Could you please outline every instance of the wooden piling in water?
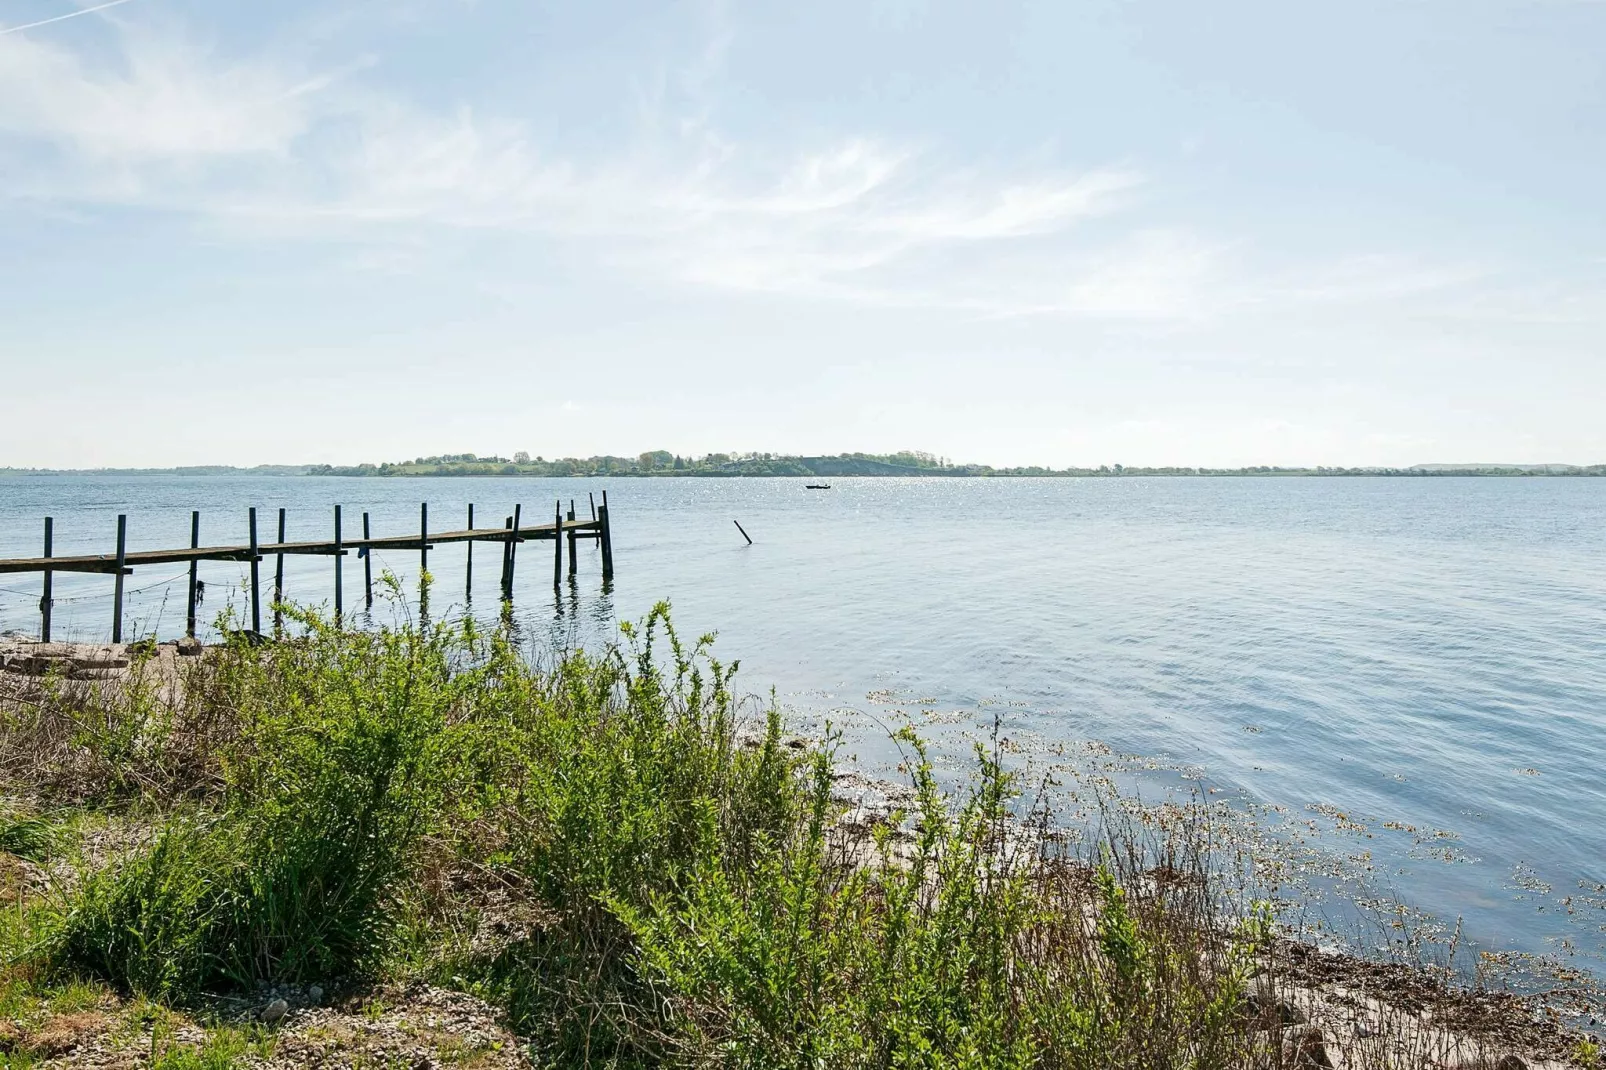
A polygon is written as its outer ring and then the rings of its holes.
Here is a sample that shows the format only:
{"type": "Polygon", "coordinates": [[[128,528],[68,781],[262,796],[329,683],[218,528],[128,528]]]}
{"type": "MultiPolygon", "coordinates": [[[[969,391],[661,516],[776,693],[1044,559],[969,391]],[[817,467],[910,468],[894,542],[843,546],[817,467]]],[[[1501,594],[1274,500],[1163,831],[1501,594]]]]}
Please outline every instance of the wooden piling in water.
{"type": "Polygon", "coordinates": [[[520,514],[524,513],[524,506],[517,504],[512,509],[512,516],[507,518],[507,587],[503,597],[512,602],[512,578],[519,562],[519,528],[520,514]]]}
{"type": "MultiPolygon", "coordinates": [[[[198,558],[192,558],[189,562],[186,622],[186,636],[193,638],[196,634],[196,617],[198,590],[198,558]]],[[[199,549],[199,532],[200,514],[197,510],[192,512],[191,537],[191,550],[199,549]]]]}
{"type": "Polygon", "coordinates": [[[508,589],[507,598],[511,601],[513,597],[516,568],[516,558],[519,542],[518,533],[521,528],[522,512],[522,503],[516,503],[509,546],[508,589]]]}
{"type": "MultiPolygon", "coordinates": [[[[465,603],[472,604],[472,573],[473,541],[471,540],[467,543],[465,579],[465,603]]],[[[474,503],[468,503],[468,512],[467,529],[471,531],[474,529],[474,503]]]]}
{"type": "Polygon", "coordinates": [[[509,598],[509,574],[511,547],[511,533],[513,529],[513,516],[505,517],[504,528],[509,534],[502,544],[502,557],[500,577],[500,599],[506,602],[509,598]]]}
{"type": "Polygon", "coordinates": [[[343,558],[341,520],[341,506],[337,504],[334,508],[334,588],[335,616],[337,626],[343,621],[343,603],[342,568],[343,558]]]}
{"type": "Polygon", "coordinates": [[[602,574],[605,581],[611,580],[613,576],[613,561],[611,539],[611,528],[609,510],[606,491],[603,491],[603,501],[599,508],[599,519],[600,525],[599,539],[602,555],[602,574]]]}
{"type": "Polygon", "coordinates": [[[555,503],[555,531],[556,537],[554,541],[554,588],[560,587],[562,580],[564,521],[561,499],[555,503]]]}
{"type": "Polygon", "coordinates": [[[428,540],[428,505],[426,501],[421,504],[420,523],[420,582],[422,583],[424,574],[427,570],[428,540]]]}
{"type": "Polygon", "coordinates": [[[428,535],[428,507],[427,502],[421,503],[420,524],[420,572],[418,582],[419,618],[421,626],[427,626],[429,615],[428,597],[429,593],[427,559],[429,546],[428,535]]]}
{"type": "Polygon", "coordinates": [[[567,520],[570,526],[567,538],[569,561],[568,573],[571,579],[577,577],[577,554],[578,538],[577,529],[573,526],[576,519],[575,503],[572,499],[567,515],[567,520]]]}
{"type": "MultiPolygon", "coordinates": [[[[274,588],[274,632],[276,637],[282,633],[283,619],[282,605],[284,598],[284,554],[280,551],[276,556],[274,588]]],[[[286,541],[286,529],[287,511],[282,507],[278,510],[277,543],[282,546],[286,541]]]]}
{"type": "Polygon", "coordinates": [[[125,568],[126,558],[126,514],[119,514],[117,528],[112,635],[112,643],[121,643],[125,568]]]}
{"type": "MultiPolygon", "coordinates": [[[[42,594],[40,603],[41,617],[41,642],[47,643],[51,641],[53,597],[53,572],[47,568],[43,573],[42,594]]],[[[49,560],[53,555],[53,518],[46,516],[44,522],[43,557],[49,560]]]]}
{"type": "Polygon", "coordinates": [[[255,507],[249,507],[248,512],[248,525],[251,609],[252,631],[257,635],[261,634],[260,608],[258,535],[257,522],[257,512],[255,507]]]}
{"type": "MultiPolygon", "coordinates": [[[[371,611],[373,602],[372,583],[372,546],[365,545],[361,551],[364,567],[365,609],[371,611]]],[[[365,544],[370,538],[370,514],[365,510],[362,517],[363,537],[365,544]]]]}

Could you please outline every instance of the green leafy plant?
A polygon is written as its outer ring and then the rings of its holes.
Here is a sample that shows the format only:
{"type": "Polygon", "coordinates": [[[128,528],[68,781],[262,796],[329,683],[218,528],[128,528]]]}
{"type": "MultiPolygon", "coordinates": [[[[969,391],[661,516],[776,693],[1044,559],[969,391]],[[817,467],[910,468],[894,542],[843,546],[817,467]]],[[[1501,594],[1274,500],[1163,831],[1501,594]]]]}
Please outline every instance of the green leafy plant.
{"type": "Polygon", "coordinates": [[[223,804],[207,818],[176,817],[147,848],[93,876],[61,919],[53,956],[60,966],[92,972],[132,991],[188,1000],[207,990],[269,979],[316,978],[369,967],[385,954],[396,921],[394,906],[420,836],[436,811],[435,749],[455,695],[446,656],[452,641],[442,632],[347,633],[308,613],[306,639],[234,663],[240,674],[243,730],[224,770],[223,804]]]}

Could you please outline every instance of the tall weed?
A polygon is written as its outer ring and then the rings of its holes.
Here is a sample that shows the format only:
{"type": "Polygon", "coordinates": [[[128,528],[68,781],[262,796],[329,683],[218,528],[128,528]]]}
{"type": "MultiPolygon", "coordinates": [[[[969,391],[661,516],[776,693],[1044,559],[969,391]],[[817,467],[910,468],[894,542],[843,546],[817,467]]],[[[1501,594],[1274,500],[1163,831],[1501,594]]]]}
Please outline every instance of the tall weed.
{"type": "Polygon", "coordinates": [[[305,637],[265,651],[232,651],[241,735],[222,766],[226,788],[220,809],[206,818],[172,819],[149,847],[91,877],[61,920],[52,955],[59,966],[90,972],[131,990],[187,1000],[206,990],[266,980],[326,977],[368,967],[384,955],[395,924],[394,900],[407,876],[420,837],[437,811],[436,749],[445,733],[455,687],[448,657],[454,642],[444,630],[348,633],[311,614],[301,614],[305,637]]]}

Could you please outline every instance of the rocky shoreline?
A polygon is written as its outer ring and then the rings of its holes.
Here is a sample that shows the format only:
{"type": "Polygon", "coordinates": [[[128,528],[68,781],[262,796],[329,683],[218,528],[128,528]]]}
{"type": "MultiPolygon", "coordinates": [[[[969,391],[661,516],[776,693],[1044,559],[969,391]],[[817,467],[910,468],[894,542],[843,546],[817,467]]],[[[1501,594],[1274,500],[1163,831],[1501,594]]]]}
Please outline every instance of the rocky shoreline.
{"type": "MultiPolygon", "coordinates": [[[[1285,936],[1258,961],[1245,1012],[1270,1036],[1279,1037],[1286,1065],[1316,1067],[1419,1067],[1425,1070],[1548,1070],[1591,1065],[1579,1055],[1601,1047],[1602,1036],[1570,1028],[1561,1012],[1544,997],[1462,983],[1442,970],[1423,965],[1383,961],[1285,936]]],[[[907,787],[848,770],[838,775],[835,796],[844,807],[842,823],[866,826],[884,822],[891,809],[909,805],[912,794],[907,787]]],[[[1606,1007],[1597,993],[1595,1020],[1606,1020],[1606,1007]]],[[[1150,875],[1156,881],[1175,879],[1175,875],[1159,870],[1150,875]]],[[[913,837],[905,830],[899,835],[906,843],[913,837]]]]}
{"type": "Polygon", "coordinates": [[[101,644],[39,641],[0,636],[0,674],[16,677],[40,677],[51,676],[70,681],[118,682],[127,680],[137,665],[151,665],[165,678],[177,678],[180,659],[201,657],[207,649],[198,639],[190,638],[162,642],[148,641],[101,644]]]}

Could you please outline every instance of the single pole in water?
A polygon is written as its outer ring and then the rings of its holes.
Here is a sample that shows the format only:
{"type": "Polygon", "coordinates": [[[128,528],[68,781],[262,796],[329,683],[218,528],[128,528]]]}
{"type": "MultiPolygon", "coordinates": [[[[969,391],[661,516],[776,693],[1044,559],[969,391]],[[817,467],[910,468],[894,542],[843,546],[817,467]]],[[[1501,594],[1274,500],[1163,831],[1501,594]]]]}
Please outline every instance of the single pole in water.
{"type": "Polygon", "coordinates": [[[344,552],[342,548],[341,521],[341,506],[337,504],[334,508],[334,589],[335,615],[337,626],[341,623],[343,615],[342,559],[344,552]]]}
{"type": "Polygon", "coordinates": [[[560,587],[562,579],[564,520],[561,499],[555,502],[554,550],[554,588],[560,587]]]}
{"type": "Polygon", "coordinates": [[[600,537],[602,556],[602,574],[605,581],[613,579],[613,562],[611,540],[611,527],[606,490],[603,494],[603,501],[599,508],[599,519],[601,524],[600,537]]]}
{"type": "Polygon", "coordinates": [[[428,543],[428,509],[427,502],[421,504],[419,596],[419,617],[421,625],[428,623],[428,580],[427,565],[428,543]]]}
{"type": "Polygon", "coordinates": [[[365,544],[360,552],[363,559],[364,567],[365,609],[371,611],[373,599],[372,588],[371,567],[373,547],[369,545],[370,533],[370,514],[365,510],[362,519],[362,536],[365,544]]]}
{"type": "Polygon", "coordinates": [[[250,565],[251,608],[252,632],[260,636],[260,608],[258,535],[256,507],[251,507],[248,511],[248,529],[250,565]]]}
{"type": "Polygon", "coordinates": [[[597,508],[594,493],[588,491],[588,497],[590,501],[590,508],[591,518],[594,522],[597,518],[597,508]]]}
{"type": "Polygon", "coordinates": [[[747,534],[738,521],[733,520],[733,522],[737,527],[740,533],[742,534],[748,545],[752,545],[753,541],[749,535],[747,534]]]}
{"type": "Polygon", "coordinates": [[[503,541],[500,582],[501,600],[506,601],[509,597],[509,568],[511,545],[511,534],[513,526],[513,517],[509,516],[505,519],[504,528],[508,534],[503,541]]]}
{"type": "Polygon", "coordinates": [[[508,545],[507,590],[506,599],[511,601],[513,597],[517,549],[521,524],[522,504],[516,504],[514,513],[511,519],[512,535],[508,545]]]}
{"type": "MultiPolygon", "coordinates": [[[[465,602],[472,602],[472,562],[474,541],[471,537],[467,542],[465,590],[465,602]]],[[[468,504],[468,519],[467,528],[471,533],[474,529],[474,507],[472,502],[468,504]]]]}
{"type": "MultiPolygon", "coordinates": [[[[186,635],[192,639],[196,634],[196,616],[198,589],[198,558],[192,557],[189,567],[188,581],[186,625],[186,635]]],[[[191,550],[199,549],[199,511],[192,511],[191,550]]]]}
{"type": "Polygon", "coordinates": [[[574,526],[576,519],[575,503],[572,499],[566,518],[570,525],[568,536],[569,576],[573,579],[577,574],[577,550],[578,540],[576,531],[574,526]]]}
{"type": "MultiPolygon", "coordinates": [[[[284,595],[284,552],[276,553],[276,561],[274,587],[274,629],[276,637],[282,633],[282,606],[284,595]]],[[[277,541],[281,547],[286,541],[286,530],[287,510],[282,507],[278,510],[277,541]]]]}
{"type": "Polygon", "coordinates": [[[428,541],[428,505],[425,501],[421,506],[420,534],[421,538],[420,553],[420,583],[424,574],[427,570],[428,541]]]}
{"type": "Polygon", "coordinates": [[[117,528],[112,639],[112,643],[120,643],[122,634],[124,579],[126,556],[126,514],[119,514],[117,528]]]}
{"type": "MultiPolygon", "coordinates": [[[[41,642],[49,643],[51,639],[51,632],[53,597],[53,572],[47,569],[43,574],[42,596],[40,601],[41,619],[41,642]]],[[[43,555],[46,559],[53,557],[53,518],[47,516],[44,520],[44,542],[43,555]]]]}

